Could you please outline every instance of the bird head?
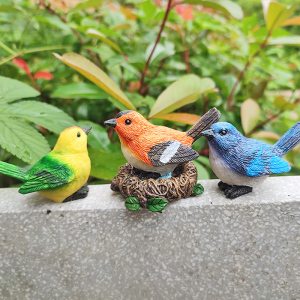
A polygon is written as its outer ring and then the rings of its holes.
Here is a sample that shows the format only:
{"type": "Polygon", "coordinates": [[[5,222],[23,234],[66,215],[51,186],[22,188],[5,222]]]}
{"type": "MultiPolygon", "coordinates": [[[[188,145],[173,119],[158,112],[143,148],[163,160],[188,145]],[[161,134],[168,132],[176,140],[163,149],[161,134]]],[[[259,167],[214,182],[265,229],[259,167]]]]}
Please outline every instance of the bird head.
{"type": "Polygon", "coordinates": [[[210,146],[212,146],[221,153],[223,152],[221,151],[227,151],[237,146],[244,137],[243,136],[232,124],[225,122],[219,122],[214,124],[210,127],[211,128],[206,130],[201,133],[203,136],[207,137],[210,146]]]}
{"type": "Polygon", "coordinates": [[[58,139],[54,149],[53,151],[58,152],[63,152],[75,154],[74,153],[86,152],[87,150],[87,136],[92,127],[81,128],[76,126],[65,129],[66,130],[62,131],[58,139]]]}
{"type": "Polygon", "coordinates": [[[128,141],[133,140],[138,136],[145,133],[149,128],[154,126],[154,125],[147,121],[142,115],[135,111],[127,110],[118,113],[115,119],[111,119],[104,122],[105,125],[113,127],[116,131],[121,139],[122,140],[128,141]]]}

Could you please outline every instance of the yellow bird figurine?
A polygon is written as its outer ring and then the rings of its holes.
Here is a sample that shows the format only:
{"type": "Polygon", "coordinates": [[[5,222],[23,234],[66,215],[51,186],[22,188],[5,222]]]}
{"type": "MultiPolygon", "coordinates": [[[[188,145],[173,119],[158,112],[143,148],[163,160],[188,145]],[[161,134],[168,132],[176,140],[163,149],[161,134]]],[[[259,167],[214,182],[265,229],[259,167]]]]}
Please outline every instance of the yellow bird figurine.
{"type": "Polygon", "coordinates": [[[87,136],[92,127],[82,128],[75,126],[66,129],[61,133],[53,150],[41,159],[28,170],[16,166],[11,164],[0,161],[0,173],[16,178],[24,182],[19,191],[21,194],[25,194],[37,191],[44,196],[58,203],[80,199],[86,197],[88,193],[88,188],[86,184],[91,170],[91,164],[87,149],[87,136]]]}

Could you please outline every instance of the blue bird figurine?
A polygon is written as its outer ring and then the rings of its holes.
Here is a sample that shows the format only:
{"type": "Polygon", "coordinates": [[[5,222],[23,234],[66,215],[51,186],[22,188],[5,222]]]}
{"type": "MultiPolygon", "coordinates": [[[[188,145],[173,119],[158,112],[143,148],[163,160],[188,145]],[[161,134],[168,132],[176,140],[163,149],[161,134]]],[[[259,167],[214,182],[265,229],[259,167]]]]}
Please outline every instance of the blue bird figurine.
{"type": "Polygon", "coordinates": [[[252,192],[253,188],[258,186],[266,179],[268,175],[288,172],[291,168],[287,162],[280,158],[295,147],[300,141],[300,122],[297,123],[290,129],[273,145],[269,145],[261,141],[244,137],[232,124],[224,122],[214,123],[209,129],[202,132],[202,135],[208,139],[209,149],[209,159],[212,169],[216,175],[221,181],[217,184],[224,193],[227,198],[233,199],[245,194],[252,192]]]}

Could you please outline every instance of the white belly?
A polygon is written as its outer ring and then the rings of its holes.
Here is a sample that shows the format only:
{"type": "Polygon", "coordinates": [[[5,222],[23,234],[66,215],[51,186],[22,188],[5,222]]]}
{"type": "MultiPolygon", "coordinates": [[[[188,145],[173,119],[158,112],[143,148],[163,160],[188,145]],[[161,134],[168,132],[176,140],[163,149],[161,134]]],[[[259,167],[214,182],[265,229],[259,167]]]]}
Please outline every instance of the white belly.
{"type": "Polygon", "coordinates": [[[121,144],[121,148],[124,156],[128,162],[129,163],[136,168],[147,172],[153,172],[160,173],[162,177],[163,176],[171,172],[176,168],[177,164],[170,164],[163,166],[159,167],[155,167],[147,164],[143,162],[135,156],[132,153],[129,148],[122,143],[121,144]]]}
{"type": "Polygon", "coordinates": [[[209,159],[211,167],[215,174],[221,181],[230,185],[240,185],[253,187],[259,185],[269,176],[267,175],[259,177],[250,177],[242,175],[230,169],[226,163],[219,155],[214,149],[214,148],[210,146],[209,149],[209,159]]]}

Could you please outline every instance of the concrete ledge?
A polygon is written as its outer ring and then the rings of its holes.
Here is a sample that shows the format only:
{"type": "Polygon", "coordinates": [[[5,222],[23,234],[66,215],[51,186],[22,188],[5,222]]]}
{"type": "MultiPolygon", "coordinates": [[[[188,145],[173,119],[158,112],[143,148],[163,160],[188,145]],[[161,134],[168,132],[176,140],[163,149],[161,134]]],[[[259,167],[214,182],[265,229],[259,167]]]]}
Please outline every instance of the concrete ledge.
{"type": "Polygon", "coordinates": [[[123,197],[110,191],[109,186],[91,186],[89,197],[85,199],[63,204],[52,203],[37,194],[25,196],[17,193],[17,189],[0,189],[0,299],[26,299],[35,300],[50,299],[69,300],[130,299],[219,299],[300,299],[300,177],[279,177],[267,179],[261,190],[234,200],[227,200],[217,188],[217,180],[201,181],[206,190],[202,196],[181,200],[168,205],[162,214],[142,210],[134,213],[125,209],[123,197]]]}

